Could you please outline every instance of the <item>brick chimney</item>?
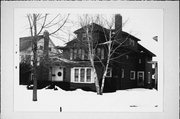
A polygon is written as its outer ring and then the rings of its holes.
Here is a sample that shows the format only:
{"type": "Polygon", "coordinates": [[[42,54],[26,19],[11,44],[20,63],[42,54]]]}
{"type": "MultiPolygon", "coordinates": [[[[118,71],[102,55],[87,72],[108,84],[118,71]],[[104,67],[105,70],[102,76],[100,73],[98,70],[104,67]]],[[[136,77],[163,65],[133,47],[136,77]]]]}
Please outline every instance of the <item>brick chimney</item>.
{"type": "Polygon", "coordinates": [[[47,61],[49,57],[49,32],[45,30],[43,34],[44,40],[44,51],[43,52],[44,60],[47,61]]]}
{"type": "Polygon", "coordinates": [[[115,14],[115,31],[117,32],[121,32],[122,30],[122,16],[119,14],[115,14]]]}

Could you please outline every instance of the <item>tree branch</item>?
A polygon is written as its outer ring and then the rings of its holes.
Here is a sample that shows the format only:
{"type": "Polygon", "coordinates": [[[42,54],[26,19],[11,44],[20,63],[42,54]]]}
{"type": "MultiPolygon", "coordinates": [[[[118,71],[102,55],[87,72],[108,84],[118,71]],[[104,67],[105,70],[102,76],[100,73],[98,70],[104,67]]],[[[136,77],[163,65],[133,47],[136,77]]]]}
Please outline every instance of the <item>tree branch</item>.
{"type": "Polygon", "coordinates": [[[51,33],[49,34],[51,35],[55,33],[61,29],[67,21],[69,16],[69,13],[68,15],[63,23],[58,29],[51,33]]]}
{"type": "Polygon", "coordinates": [[[37,35],[39,35],[43,29],[45,25],[47,17],[47,14],[45,14],[45,16],[42,27],[41,28],[37,35]]]}

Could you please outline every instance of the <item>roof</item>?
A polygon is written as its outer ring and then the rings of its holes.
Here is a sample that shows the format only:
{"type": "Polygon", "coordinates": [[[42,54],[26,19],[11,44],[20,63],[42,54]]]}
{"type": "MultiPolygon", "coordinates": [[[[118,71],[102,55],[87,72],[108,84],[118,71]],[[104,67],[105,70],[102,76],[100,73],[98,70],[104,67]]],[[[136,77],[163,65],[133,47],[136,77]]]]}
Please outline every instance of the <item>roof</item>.
{"type": "Polygon", "coordinates": [[[85,28],[88,27],[92,28],[93,26],[93,31],[101,31],[102,32],[107,31],[109,30],[105,28],[100,25],[99,25],[95,23],[91,23],[90,25],[87,25],[80,28],[73,32],[76,34],[80,32],[84,31],[85,28]]]}
{"type": "MultiPolygon", "coordinates": [[[[105,31],[108,33],[110,30],[103,27],[102,26],[95,23],[93,23],[89,26],[88,26],[89,27],[94,27],[93,30],[98,31],[104,32],[105,31]]],[[[126,38],[129,37],[137,41],[139,41],[141,40],[136,37],[124,31],[120,32],[122,33],[122,38],[126,38]]],[[[157,56],[150,51],[138,43],[138,49],[139,51],[143,50],[145,52],[149,54],[147,55],[153,56],[157,56]]],[[[77,42],[78,38],[76,38],[66,43],[67,45],[64,47],[57,47],[57,49],[63,49],[61,50],[72,47],[70,45],[70,44],[75,43],[77,42]]],[[[79,33],[82,33],[83,32],[85,27],[88,27],[85,26],[83,27],[82,27],[79,29],[75,31],[73,32],[77,34],[79,33]]],[[[113,29],[113,33],[115,30],[116,29],[113,29]]]]}
{"type": "MultiPolygon", "coordinates": [[[[30,37],[21,37],[20,40],[20,51],[26,50],[30,47],[31,47],[33,43],[32,40],[33,42],[33,37],[29,36],[30,37]]],[[[38,41],[42,39],[43,39],[43,35],[39,35],[41,36],[38,36],[38,41]]],[[[53,45],[54,46],[56,45],[52,42],[51,38],[50,41],[53,45]]]]}
{"type": "MultiPolygon", "coordinates": [[[[30,47],[32,46],[33,42],[32,43],[33,39],[32,41],[33,37],[29,36],[30,37],[21,37],[20,40],[20,51],[26,50],[30,47]]],[[[41,36],[38,36],[38,41],[43,38],[42,34],[41,36]]]]}
{"type": "Polygon", "coordinates": [[[138,43],[138,49],[141,53],[141,51],[148,53],[148,55],[152,56],[153,57],[157,56],[156,55],[144,47],[138,43]]]}

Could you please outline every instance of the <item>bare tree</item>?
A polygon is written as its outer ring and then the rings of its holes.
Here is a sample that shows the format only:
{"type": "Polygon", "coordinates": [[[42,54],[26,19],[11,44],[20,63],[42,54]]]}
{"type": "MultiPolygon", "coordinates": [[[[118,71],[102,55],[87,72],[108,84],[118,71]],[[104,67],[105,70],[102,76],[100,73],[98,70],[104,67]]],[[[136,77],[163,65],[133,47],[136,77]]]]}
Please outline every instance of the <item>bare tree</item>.
{"type": "MultiPolygon", "coordinates": [[[[45,32],[44,36],[45,35],[53,35],[55,34],[64,26],[68,19],[69,15],[69,14],[65,17],[62,18],[61,14],[58,14],[53,18],[47,21],[49,14],[27,14],[28,22],[29,22],[29,26],[31,37],[33,41],[32,49],[33,51],[33,101],[37,101],[37,56],[38,58],[37,49],[37,44],[38,36],[43,34],[42,33],[46,30],[49,30],[53,28],[51,27],[57,27],[53,29],[50,33],[45,32]]],[[[47,50],[46,52],[48,52],[47,50]]]]}
{"type": "Polygon", "coordinates": [[[91,17],[87,14],[86,14],[82,17],[80,17],[80,25],[83,29],[86,35],[87,41],[84,45],[86,45],[88,49],[88,57],[90,61],[91,65],[93,69],[94,79],[95,83],[96,91],[98,95],[100,94],[100,90],[99,81],[97,73],[95,66],[95,50],[97,46],[97,42],[96,44],[94,43],[93,34],[93,30],[94,30],[92,25],[89,25],[92,23],[98,20],[98,16],[94,19],[95,18],[91,17]]]}
{"type": "Polygon", "coordinates": [[[91,63],[91,65],[94,70],[95,79],[95,83],[97,94],[103,95],[104,85],[104,84],[110,63],[123,56],[129,53],[130,52],[121,53],[123,54],[118,53],[119,54],[115,56],[114,54],[117,54],[117,52],[120,47],[127,41],[129,36],[128,36],[124,39],[122,39],[121,34],[122,28],[125,24],[127,21],[126,19],[126,22],[122,24],[121,29],[120,27],[117,29],[116,30],[112,28],[115,26],[114,14],[113,16],[111,20],[112,21],[109,21],[105,18],[102,16],[98,15],[92,16],[88,14],[86,14],[82,17],[80,17],[80,24],[86,34],[87,38],[87,43],[89,59],[91,63]],[[94,34],[93,36],[94,31],[94,27],[93,23],[95,23],[101,26],[102,26],[101,29],[103,32],[105,40],[105,42],[99,43],[94,38],[94,34]],[[96,53],[97,47],[99,46],[102,45],[107,48],[107,52],[106,61],[102,60],[96,53]],[[100,79],[98,79],[97,72],[95,66],[95,58],[98,58],[103,69],[102,82],[100,86],[100,82],[99,84],[100,79]],[[107,28],[104,27],[106,26],[107,28]]]}

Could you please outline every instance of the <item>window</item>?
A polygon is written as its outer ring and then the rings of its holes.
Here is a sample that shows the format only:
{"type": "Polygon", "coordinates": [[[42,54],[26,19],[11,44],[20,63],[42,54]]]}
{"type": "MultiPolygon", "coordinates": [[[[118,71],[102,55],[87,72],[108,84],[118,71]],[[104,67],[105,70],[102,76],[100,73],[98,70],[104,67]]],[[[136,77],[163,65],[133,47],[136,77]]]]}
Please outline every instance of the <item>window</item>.
{"type": "Polygon", "coordinates": [[[97,53],[97,57],[101,59],[104,59],[104,48],[97,48],[97,52],[95,53],[97,53]]]}
{"type": "Polygon", "coordinates": [[[50,52],[52,50],[50,46],[49,49],[50,52]]]}
{"type": "Polygon", "coordinates": [[[106,77],[112,77],[112,68],[108,68],[107,71],[106,77]]]}
{"type": "Polygon", "coordinates": [[[73,49],[70,49],[70,60],[74,59],[73,58],[73,49]]]}
{"type": "Polygon", "coordinates": [[[79,69],[75,69],[74,74],[75,72],[74,77],[75,75],[74,79],[75,77],[74,81],[77,82],[78,82],[79,76],[79,69]]]}
{"type": "Polygon", "coordinates": [[[74,49],[74,59],[78,58],[77,57],[77,49],[74,49]]]}
{"type": "Polygon", "coordinates": [[[133,80],[135,79],[135,71],[130,71],[130,79],[133,80]]]}
{"type": "Polygon", "coordinates": [[[104,48],[102,48],[101,51],[101,59],[104,59],[104,48]]]}
{"type": "Polygon", "coordinates": [[[87,69],[86,72],[86,81],[89,82],[91,81],[91,69],[87,69]]]}
{"type": "Polygon", "coordinates": [[[84,60],[85,52],[85,50],[83,48],[82,51],[81,59],[84,60]]]}
{"type": "Polygon", "coordinates": [[[121,69],[121,78],[124,78],[124,69],[121,69]]]}
{"type": "Polygon", "coordinates": [[[71,69],[72,73],[71,72],[72,78],[71,76],[72,82],[77,83],[95,83],[93,82],[94,80],[93,81],[92,71],[93,71],[91,67],[76,67],[71,69]]]}
{"type": "Polygon", "coordinates": [[[78,50],[78,56],[81,60],[81,51],[83,50],[79,49],[78,50]]]}
{"type": "Polygon", "coordinates": [[[133,46],[135,45],[135,41],[130,38],[129,40],[129,44],[133,46]]]}
{"type": "Polygon", "coordinates": [[[151,74],[152,73],[148,72],[148,84],[152,83],[151,82],[151,74]]]}
{"type": "Polygon", "coordinates": [[[86,33],[83,33],[82,35],[82,39],[85,40],[86,40],[86,33]]]}
{"type": "Polygon", "coordinates": [[[101,49],[99,48],[97,48],[97,55],[100,59],[101,57],[100,58],[101,55],[101,49]]]}
{"type": "Polygon", "coordinates": [[[139,59],[139,64],[141,64],[141,59],[139,59]]]}
{"type": "Polygon", "coordinates": [[[80,71],[80,82],[84,82],[85,78],[85,69],[83,67],[80,71]]]}

